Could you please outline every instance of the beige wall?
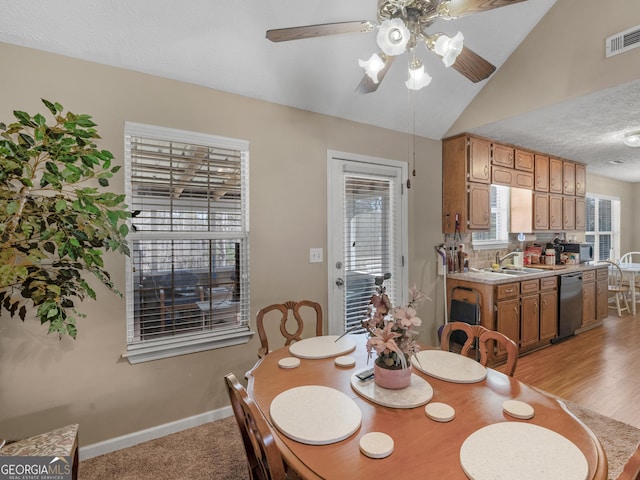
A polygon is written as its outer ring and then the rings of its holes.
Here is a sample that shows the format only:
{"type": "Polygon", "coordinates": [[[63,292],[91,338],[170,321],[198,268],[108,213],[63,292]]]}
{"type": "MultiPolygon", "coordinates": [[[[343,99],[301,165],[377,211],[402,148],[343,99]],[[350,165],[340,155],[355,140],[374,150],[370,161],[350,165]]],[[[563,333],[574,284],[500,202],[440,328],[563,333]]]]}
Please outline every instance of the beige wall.
{"type": "MultiPolygon", "coordinates": [[[[308,264],[309,247],[326,247],[326,183],[327,149],[406,161],[409,157],[407,136],[398,133],[159,78],[21,48],[0,44],[0,63],[4,66],[0,94],[0,121],[11,122],[13,109],[46,113],[40,98],[57,101],[71,111],[93,115],[103,140],[100,146],[113,152],[118,161],[123,161],[123,122],[132,121],[250,140],[251,264],[252,315],[262,306],[277,301],[307,298],[318,300],[327,311],[327,277],[325,264],[308,264]]],[[[48,336],[34,319],[24,323],[3,311],[0,320],[0,431],[4,437],[18,438],[73,422],[80,423],[80,445],[87,445],[225,406],[227,401],[222,376],[232,370],[241,379],[257,360],[257,338],[244,345],[134,365],[120,358],[125,348],[125,301],[100,287],[97,302],[87,301],[80,306],[88,318],[79,320],[79,335],[76,341],[48,336]]],[[[441,175],[440,142],[417,139],[417,174],[409,194],[411,230],[408,278],[432,296],[439,296],[436,284],[433,245],[440,243],[441,175]]],[[[425,321],[424,339],[432,342],[436,310],[442,311],[442,302],[425,303],[420,314],[425,321]]],[[[109,257],[107,265],[117,285],[124,290],[124,257],[109,257]]],[[[122,174],[112,184],[114,190],[123,191],[122,174]]]]}

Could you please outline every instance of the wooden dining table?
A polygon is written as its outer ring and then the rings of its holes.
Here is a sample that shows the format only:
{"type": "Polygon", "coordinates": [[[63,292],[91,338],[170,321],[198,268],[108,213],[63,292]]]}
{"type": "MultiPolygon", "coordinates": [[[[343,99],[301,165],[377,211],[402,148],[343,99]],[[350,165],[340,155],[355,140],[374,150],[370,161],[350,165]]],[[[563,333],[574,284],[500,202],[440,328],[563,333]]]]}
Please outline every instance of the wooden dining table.
{"type": "MultiPolygon", "coordinates": [[[[467,479],[460,460],[461,447],[468,437],[484,427],[501,422],[525,422],[544,427],[568,439],[584,454],[588,467],[587,479],[606,480],[608,475],[607,458],[600,442],[590,429],[568,411],[562,402],[494,369],[488,368],[484,379],[473,383],[456,383],[435,378],[414,368],[414,374],[427,381],[433,390],[432,402],[443,402],[454,408],[456,416],[449,422],[434,421],[426,415],[424,405],[413,408],[390,408],[369,400],[355,391],[351,383],[353,374],[373,365],[373,359],[368,359],[365,335],[351,335],[355,341],[355,349],[345,355],[355,358],[355,365],[347,368],[337,365],[334,357],[322,358],[301,358],[297,368],[283,368],[279,366],[279,360],[292,357],[288,347],[271,352],[260,360],[247,374],[248,390],[272,428],[276,442],[287,465],[303,479],[359,479],[386,478],[415,474],[420,478],[447,479],[467,479]],[[270,414],[271,402],[280,394],[296,387],[312,385],[329,387],[345,394],[356,403],[362,414],[361,426],[348,438],[329,444],[313,445],[293,440],[278,430],[270,414]],[[394,443],[393,452],[386,458],[370,458],[360,452],[360,439],[369,432],[381,432],[390,436],[394,443]],[[534,417],[527,420],[517,419],[502,411],[505,400],[519,400],[534,408],[534,417]]],[[[501,462],[500,457],[491,461],[501,462]]]]}

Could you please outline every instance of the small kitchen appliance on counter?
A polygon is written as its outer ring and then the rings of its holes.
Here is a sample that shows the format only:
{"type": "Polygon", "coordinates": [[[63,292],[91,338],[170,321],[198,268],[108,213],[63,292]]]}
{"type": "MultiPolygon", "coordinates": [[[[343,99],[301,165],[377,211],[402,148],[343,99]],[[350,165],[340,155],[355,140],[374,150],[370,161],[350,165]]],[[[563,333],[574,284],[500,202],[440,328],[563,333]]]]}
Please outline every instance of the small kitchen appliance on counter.
{"type": "Polygon", "coordinates": [[[589,243],[559,243],[563,248],[564,253],[574,253],[579,255],[579,262],[582,263],[593,261],[593,245],[589,243]]]}

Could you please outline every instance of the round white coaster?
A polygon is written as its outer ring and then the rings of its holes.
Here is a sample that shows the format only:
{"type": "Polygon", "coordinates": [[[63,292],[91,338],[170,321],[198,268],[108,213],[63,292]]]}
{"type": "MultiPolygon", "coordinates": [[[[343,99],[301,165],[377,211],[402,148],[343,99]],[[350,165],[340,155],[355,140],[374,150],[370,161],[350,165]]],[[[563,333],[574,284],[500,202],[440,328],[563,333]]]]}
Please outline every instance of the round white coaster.
{"type": "Polygon", "coordinates": [[[299,366],[301,362],[299,358],[293,357],[287,357],[280,359],[278,362],[279,367],[284,368],[295,368],[299,366]]]}
{"type": "Polygon", "coordinates": [[[361,437],[359,444],[360,444],[360,451],[365,455],[371,458],[384,458],[388,456],[393,452],[394,446],[394,441],[389,435],[379,432],[370,432],[361,437]]]}
{"type": "Polygon", "coordinates": [[[448,422],[454,419],[455,415],[455,411],[454,408],[447,404],[439,402],[433,402],[425,405],[425,412],[427,416],[431,419],[435,421],[442,422],[448,422]]]}
{"type": "Polygon", "coordinates": [[[335,359],[335,365],[341,367],[352,367],[356,364],[356,360],[354,357],[350,356],[340,356],[335,359]]]}
{"type": "Polygon", "coordinates": [[[516,400],[506,400],[503,404],[503,411],[508,414],[516,418],[521,419],[531,419],[534,415],[534,410],[532,406],[524,402],[516,400]]]}

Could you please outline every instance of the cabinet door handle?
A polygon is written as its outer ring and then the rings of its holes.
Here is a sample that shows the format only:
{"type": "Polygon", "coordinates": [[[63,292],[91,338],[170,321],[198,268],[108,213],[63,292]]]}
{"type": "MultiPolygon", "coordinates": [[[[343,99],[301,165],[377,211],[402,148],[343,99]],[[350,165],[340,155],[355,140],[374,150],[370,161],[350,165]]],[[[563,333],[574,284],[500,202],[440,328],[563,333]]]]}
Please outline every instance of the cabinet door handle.
{"type": "Polygon", "coordinates": [[[486,164],[484,167],[484,175],[487,176],[488,176],[488,167],[486,164]]]}

